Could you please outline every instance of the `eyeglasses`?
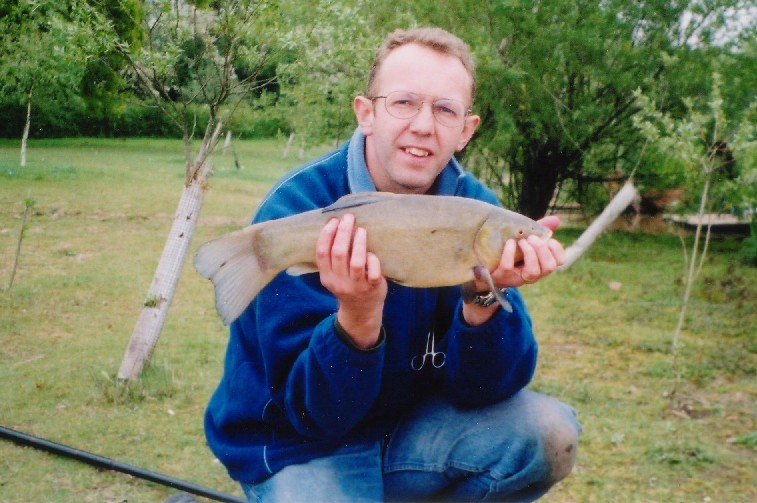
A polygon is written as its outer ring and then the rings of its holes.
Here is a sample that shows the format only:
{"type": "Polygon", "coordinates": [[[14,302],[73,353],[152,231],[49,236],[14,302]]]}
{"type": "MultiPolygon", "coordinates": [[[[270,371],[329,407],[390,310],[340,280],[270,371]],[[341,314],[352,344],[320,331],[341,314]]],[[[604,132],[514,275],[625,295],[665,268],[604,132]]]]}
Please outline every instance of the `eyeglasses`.
{"type": "MultiPolygon", "coordinates": [[[[394,91],[384,96],[376,96],[370,100],[385,99],[385,107],[387,112],[392,116],[399,119],[409,119],[415,117],[420,111],[424,103],[428,100],[421,96],[412,92],[400,91],[394,91]]],[[[431,102],[433,115],[440,124],[447,127],[456,127],[460,126],[465,122],[465,118],[472,112],[471,108],[467,108],[462,102],[453,99],[441,98],[431,102]]]]}

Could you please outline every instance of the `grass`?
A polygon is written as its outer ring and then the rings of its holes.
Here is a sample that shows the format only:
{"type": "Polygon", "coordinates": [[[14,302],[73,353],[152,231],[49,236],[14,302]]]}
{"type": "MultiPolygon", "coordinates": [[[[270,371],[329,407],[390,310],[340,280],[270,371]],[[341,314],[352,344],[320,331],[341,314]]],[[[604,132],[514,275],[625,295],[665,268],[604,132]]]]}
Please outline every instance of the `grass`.
{"type": "MultiPolygon", "coordinates": [[[[211,285],[187,267],[152,362],[139,383],[125,386],[114,377],[151,280],[179,198],[183,176],[183,153],[180,141],[79,139],[31,141],[27,168],[17,168],[18,142],[0,141],[0,290],[7,286],[27,196],[34,200],[13,289],[0,293],[0,424],[233,494],[242,494],[206,448],[202,429],[202,411],[220,376],[227,335],[214,310],[211,285]]],[[[680,302],[683,255],[678,237],[627,232],[609,232],[571,269],[524,289],[540,340],[540,362],[532,387],[568,402],[577,409],[584,427],[576,471],[544,499],[549,502],[757,502],[754,471],[757,430],[757,270],[737,263],[738,242],[718,238],[698,281],[682,339],[677,372],[671,366],[670,344],[680,302]],[[678,379],[675,397],[669,397],[678,379]]],[[[118,474],[98,470],[64,459],[0,441],[0,501],[160,502],[177,491],[118,474]]],[[[257,203],[276,179],[300,160],[280,158],[285,141],[237,142],[242,169],[235,168],[232,156],[213,156],[215,169],[193,246],[245,224],[257,203]]],[[[576,239],[581,229],[569,227],[558,234],[566,244],[576,239]]]]}

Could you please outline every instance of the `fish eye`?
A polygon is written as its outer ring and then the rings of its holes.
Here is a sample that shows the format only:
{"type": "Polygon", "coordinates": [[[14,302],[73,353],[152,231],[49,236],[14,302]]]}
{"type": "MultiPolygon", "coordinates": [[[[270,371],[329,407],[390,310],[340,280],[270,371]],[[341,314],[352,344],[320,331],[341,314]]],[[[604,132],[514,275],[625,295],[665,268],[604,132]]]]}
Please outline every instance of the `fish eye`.
{"type": "Polygon", "coordinates": [[[516,234],[520,237],[522,237],[525,233],[523,229],[521,228],[519,228],[516,232],[516,234]]]}

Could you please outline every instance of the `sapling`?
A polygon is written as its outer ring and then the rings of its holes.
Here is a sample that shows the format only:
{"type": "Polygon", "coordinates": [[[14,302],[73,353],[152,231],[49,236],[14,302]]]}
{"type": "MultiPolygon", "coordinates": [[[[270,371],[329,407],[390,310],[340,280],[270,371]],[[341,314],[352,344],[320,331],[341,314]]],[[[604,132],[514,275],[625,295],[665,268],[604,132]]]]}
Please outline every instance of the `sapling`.
{"type": "MultiPolygon", "coordinates": [[[[653,102],[638,89],[635,94],[640,110],[633,118],[634,124],[650,142],[658,147],[661,151],[682,162],[690,178],[699,180],[701,184],[693,243],[688,254],[684,248],[684,260],[686,271],[683,281],[684,288],[681,305],[671,344],[672,364],[675,380],[673,389],[668,397],[672,406],[680,378],[678,360],[681,337],[694,283],[703,266],[709,242],[711,224],[707,224],[707,234],[700,252],[705,216],[714,209],[711,195],[714,185],[723,183],[722,178],[714,176],[726,166],[722,154],[723,148],[727,148],[729,155],[736,157],[740,151],[757,147],[757,135],[755,135],[754,116],[757,109],[757,101],[753,102],[744,112],[739,122],[729,122],[725,116],[721,94],[721,75],[714,73],[710,99],[703,111],[699,111],[694,101],[690,99],[683,100],[688,111],[685,117],[676,119],[659,111],[653,102]]],[[[746,177],[752,166],[740,175],[746,177]]]]}
{"type": "Polygon", "coordinates": [[[28,194],[24,201],[24,211],[22,217],[21,227],[19,232],[13,266],[11,272],[8,286],[5,291],[8,291],[12,288],[18,267],[21,251],[22,243],[27,227],[27,221],[29,213],[36,203],[28,194]]]}

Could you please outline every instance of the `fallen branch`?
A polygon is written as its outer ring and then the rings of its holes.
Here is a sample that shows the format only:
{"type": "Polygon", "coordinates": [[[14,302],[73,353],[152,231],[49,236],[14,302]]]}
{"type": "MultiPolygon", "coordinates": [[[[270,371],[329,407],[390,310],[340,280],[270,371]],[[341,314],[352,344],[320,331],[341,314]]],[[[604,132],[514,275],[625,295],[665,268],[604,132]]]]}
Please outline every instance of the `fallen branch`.
{"type": "Polygon", "coordinates": [[[632,182],[629,180],[624,185],[620,191],[615,195],[608,205],[603,211],[582,234],[573,244],[566,249],[566,260],[559,270],[566,270],[577,260],[578,260],[609,225],[637,198],[638,194],[632,182]]]}

